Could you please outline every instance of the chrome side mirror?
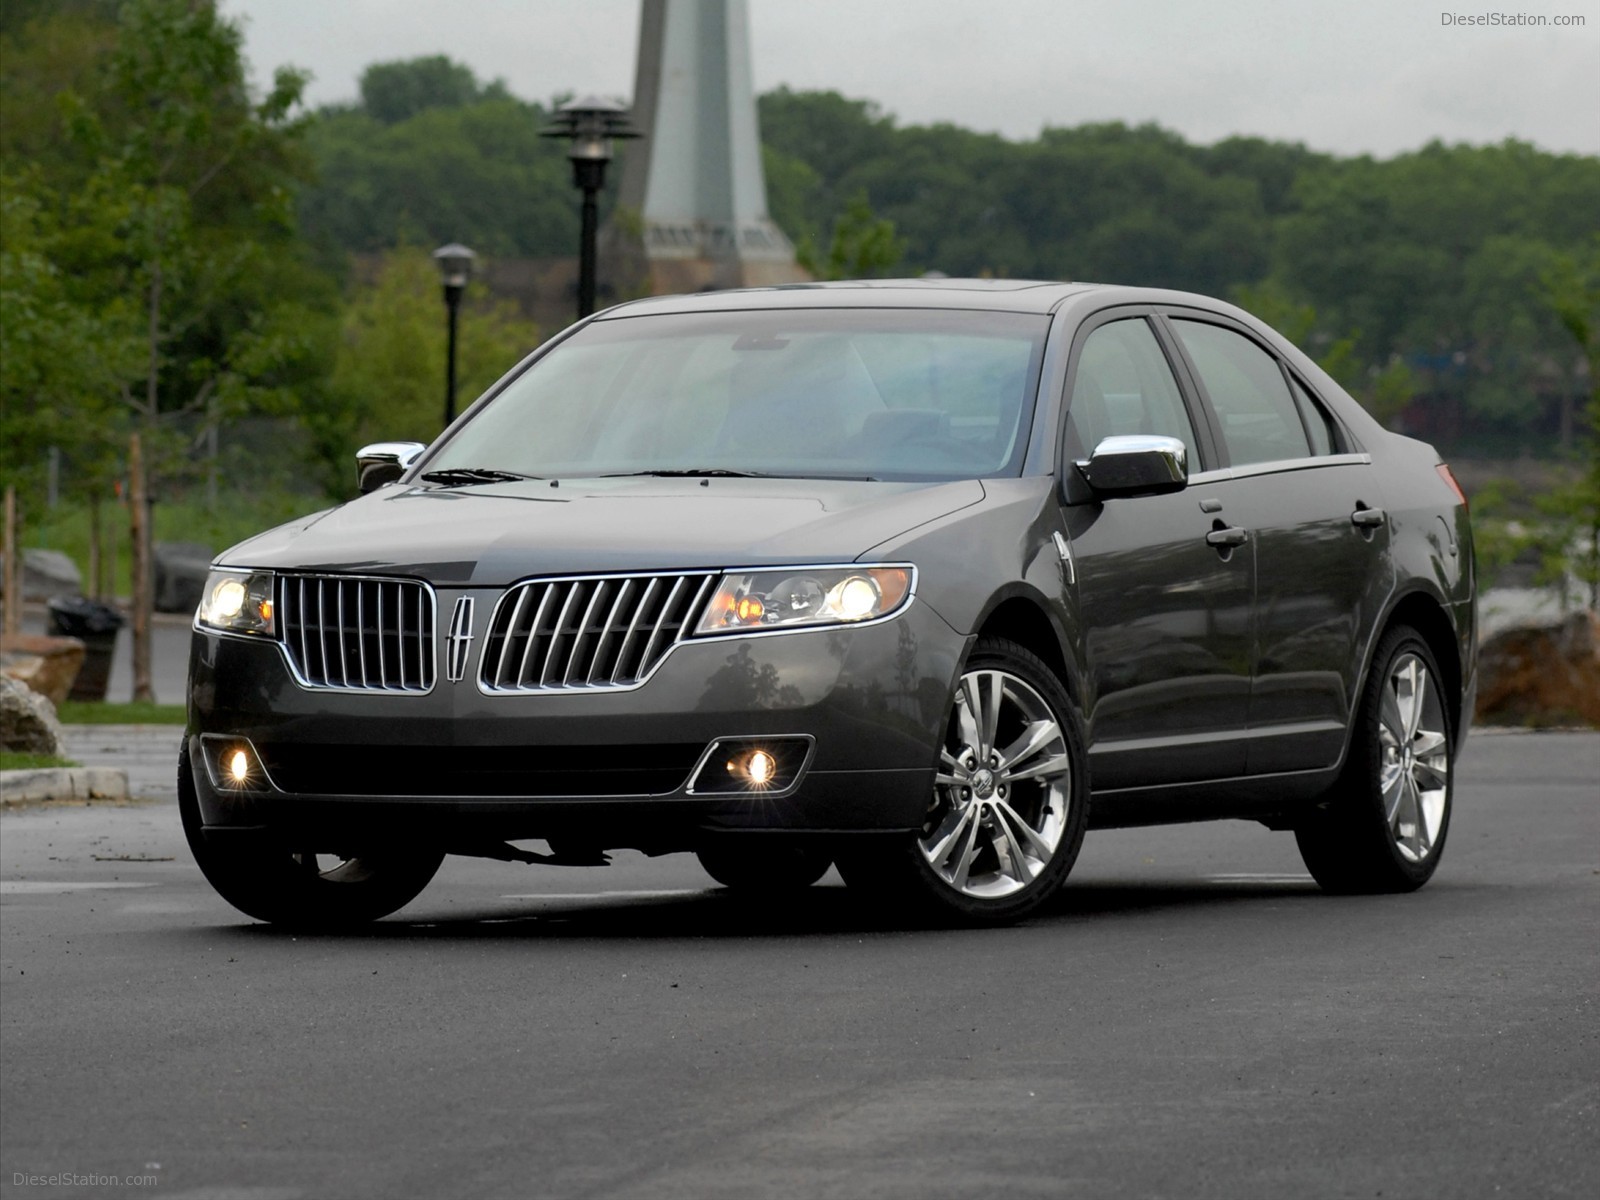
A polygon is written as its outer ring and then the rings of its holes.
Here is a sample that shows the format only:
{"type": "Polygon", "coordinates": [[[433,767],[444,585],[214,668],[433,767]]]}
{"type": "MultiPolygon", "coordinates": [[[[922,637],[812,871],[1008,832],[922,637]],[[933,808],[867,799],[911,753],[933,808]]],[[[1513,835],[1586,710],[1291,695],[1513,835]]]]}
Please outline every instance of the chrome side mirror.
{"type": "Polygon", "coordinates": [[[1181,490],[1188,484],[1187,449],[1181,439],[1152,435],[1120,435],[1105,438],[1096,447],[1088,460],[1078,462],[1077,467],[1098,499],[1170,493],[1181,490]]]}
{"type": "Polygon", "coordinates": [[[361,447],[356,456],[359,489],[362,494],[367,494],[388,483],[398,480],[427,447],[421,442],[380,442],[361,447]]]}

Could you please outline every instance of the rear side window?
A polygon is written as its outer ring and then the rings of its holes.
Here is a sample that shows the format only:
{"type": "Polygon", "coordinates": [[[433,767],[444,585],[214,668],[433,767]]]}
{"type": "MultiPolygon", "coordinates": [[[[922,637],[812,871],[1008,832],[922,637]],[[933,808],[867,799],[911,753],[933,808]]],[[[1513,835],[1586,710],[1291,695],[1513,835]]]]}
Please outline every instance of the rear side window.
{"type": "Polygon", "coordinates": [[[1311,456],[1311,443],[1285,376],[1275,359],[1244,336],[1219,326],[1176,318],[1172,322],[1198,372],[1218,418],[1231,464],[1240,465],[1311,456]]]}
{"type": "Polygon", "coordinates": [[[1167,360],[1147,322],[1142,317],[1113,321],[1091,332],[1080,351],[1068,413],[1067,454],[1073,462],[1086,459],[1103,438],[1117,435],[1154,434],[1177,438],[1185,443],[1191,465],[1197,462],[1197,446],[1192,424],[1167,360]]]}
{"type": "Polygon", "coordinates": [[[1337,430],[1330,417],[1322,406],[1296,378],[1290,375],[1290,384],[1310,438],[1313,453],[1320,456],[1336,453],[1339,445],[1337,430]]]}

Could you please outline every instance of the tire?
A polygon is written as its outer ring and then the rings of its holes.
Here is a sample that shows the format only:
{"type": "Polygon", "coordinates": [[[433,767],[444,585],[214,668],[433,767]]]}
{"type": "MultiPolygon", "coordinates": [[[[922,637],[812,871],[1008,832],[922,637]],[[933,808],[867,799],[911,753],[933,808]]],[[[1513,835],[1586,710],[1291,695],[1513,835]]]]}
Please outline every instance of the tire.
{"type": "Polygon", "coordinates": [[[980,638],[955,688],[925,822],[914,834],[842,849],[836,862],[847,884],[884,902],[909,908],[916,914],[976,925],[1016,922],[1039,908],[1063,883],[1078,855],[1087,821],[1087,771],[1075,710],[1061,682],[1043,661],[1018,644],[1003,639],[980,638]]]}
{"type": "Polygon", "coordinates": [[[209,883],[229,903],[247,915],[266,922],[306,929],[341,929],[368,923],[397,911],[422,892],[442,864],[443,852],[385,847],[351,857],[295,851],[278,840],[244,835],[224,841],[211,841],[204,836],[187,752],[179,763],[179,805],[184,831],[195,860],[209,883]]]}
{"type": "Polygon", "coordinates": [[[705,871],[716,881],[731,890],[768,894],[804,890],[819,881],[831,865],[831,853],[805,845],[777,843],[767,844],[765,840],[747,839],[730,841],[698,850],[696,855],[705,871]]]}
{"type": "Polygon", "coordinates": [[[1308,870],[1325,891],[1344,894],[1409,892],[1425,884],[1437,868],[1445,846],[1452,810],[1455,733],[1439,682],[1441,676],[1428,645],[1413,629],[1401,626],[1384,635],[1362,693],[1348,758],[1338,783],[1296,830],[1296,840],[1308,870]]]}

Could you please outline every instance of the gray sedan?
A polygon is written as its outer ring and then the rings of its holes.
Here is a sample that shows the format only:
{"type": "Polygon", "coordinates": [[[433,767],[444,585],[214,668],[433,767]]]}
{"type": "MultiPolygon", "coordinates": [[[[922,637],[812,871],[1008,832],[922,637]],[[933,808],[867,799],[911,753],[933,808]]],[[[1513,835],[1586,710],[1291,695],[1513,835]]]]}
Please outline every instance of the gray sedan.
{"type": "Polygon", "coordinates": [[[1079,284],[944,280],[820,285],[644,300],[606,310],[548,342],[507,374],[430,446],[388,442],[361,451],[359,498],[259,535],[218,557],[194,622],[189,718],[179,777],[184,823],[200,866],[226,900],[262,920],[325,925],[372,920],[404,906],[450,853],[599,866],[613,848],[692,853],[726,887],[768,893],[812,885],[831,865],[877,903],[975,923],[1019,920],[1066,879],[1088,828],[1245,817],[1294,834],[1313,876],[1330,891],[1409,891],[1432,876],[1449,832],[1453,764],[1471,712],[1476,632],[1472,540],[1465,499],[1433,448],[1384,430],[1307,357],[1248,313],[1195,294],[1079,284]]]}

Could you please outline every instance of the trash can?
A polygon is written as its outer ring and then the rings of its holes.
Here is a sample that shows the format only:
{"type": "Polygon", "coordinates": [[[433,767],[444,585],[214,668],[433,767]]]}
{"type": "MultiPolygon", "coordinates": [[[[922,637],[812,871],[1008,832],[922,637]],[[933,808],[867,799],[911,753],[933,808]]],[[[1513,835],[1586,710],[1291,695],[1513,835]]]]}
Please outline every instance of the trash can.
{"type": "Polygon", "coordinates": [[[118,632],[124,623],[124,617],[113,607],[81,597],[56,597],[48,602],[49,627],[52,634],[77,638],[85,644],[85,657],[67,698],[74,701],[105,701],[118,632]]]}

